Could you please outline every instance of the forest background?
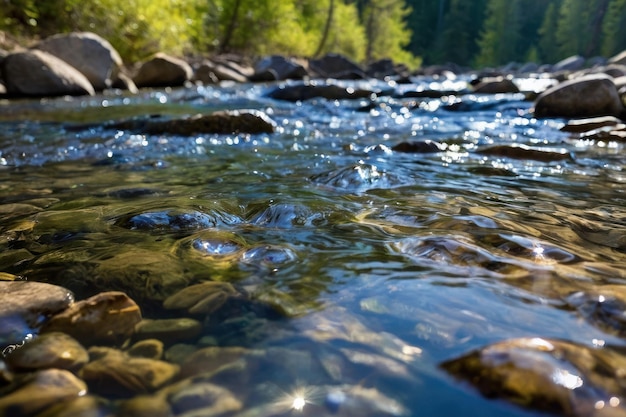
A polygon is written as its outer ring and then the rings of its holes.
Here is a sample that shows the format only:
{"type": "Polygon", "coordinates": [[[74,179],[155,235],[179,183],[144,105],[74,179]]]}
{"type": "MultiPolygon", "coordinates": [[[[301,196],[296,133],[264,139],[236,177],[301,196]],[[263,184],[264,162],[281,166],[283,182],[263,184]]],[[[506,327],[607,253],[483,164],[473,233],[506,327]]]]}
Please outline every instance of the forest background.
{"type": "Polygon", "coordinates": [[[386,57],[414,68],[424,65],[452,63],[467,67],[490,67],[515,62],[553,63],[572,55],[609,57],[626,49],[626,0],[45,0],[0,0],[0,30],[17,37],[41,38],[58,33],[78,30],[95,32],[111,42],[126,62],[136,62],[158,51],[181,55],[236,53],[252,57],[274,54],[308,57],[315,57],[331,52],[344,54],[363,65],[386,57]]]}

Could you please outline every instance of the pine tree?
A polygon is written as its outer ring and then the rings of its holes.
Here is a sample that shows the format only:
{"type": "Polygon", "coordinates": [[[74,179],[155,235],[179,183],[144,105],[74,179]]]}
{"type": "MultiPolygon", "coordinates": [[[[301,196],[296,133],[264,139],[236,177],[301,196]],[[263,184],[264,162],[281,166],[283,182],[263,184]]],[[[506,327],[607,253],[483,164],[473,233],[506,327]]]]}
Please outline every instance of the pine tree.
{"type": "Polygon", "coordinates": [[[605,19],[602,26],[603,36],[603,41],[601,49],[602,54],[607,57],[613,56],[626,48],[626,0],[611,0],[605,19]]]}
{"type": "Polygon", "coordinates": [[[559,54],[559,49],[556,36],[556,30],[558,19],[559,4],[556,2],[551,2],[545,12],[541,26],[538,31],[539,39],[538,43],[539,49],[539,58],[544,62],[556,62],[561,58],[559,54]]]}
{"type": "Polygon", "coordinates": [[[520,0],[490,0],[488,4],[487,13],[488,13],[484,28],[478,43],[480,48],[480,52],[476,58],[476,64],[481,67],[486,66],[491,66],[513,61],[521,57],[526,48],[520,34],[521,22],[521,11],[522,9],[520,0]]]}

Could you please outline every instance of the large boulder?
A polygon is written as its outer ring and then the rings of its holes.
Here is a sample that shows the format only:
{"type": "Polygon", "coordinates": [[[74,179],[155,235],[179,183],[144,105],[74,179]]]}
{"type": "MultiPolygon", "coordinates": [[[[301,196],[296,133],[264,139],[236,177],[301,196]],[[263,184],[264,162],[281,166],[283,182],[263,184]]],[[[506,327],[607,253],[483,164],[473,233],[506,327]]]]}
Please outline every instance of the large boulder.
{"type": "Polygon", "coordinates": [[[575,71],[579,70],[583,67],[585,63],[585,59],[581,56],[576,55],[564,59],[555,64],[552,68],[553,72],[566,71],[575,71]]]}
{"type": "Polygon", "coordinates": [[[609,59],[609,63],[614,64],[622,65],[626,65],[626,50],[625,50],[620,53],[614,56],[609,59]]]}
{"type": "Polygon", "coordinates": [[[308,76],[308,72],[304,66],[292,59],[281,56],[276,55],[266,57],[258,62],[255,67],[255,72],[251,79],[253,81],[271,81],[293,79],[301,79],[308,76]]]}
{"type": "Polygon", "coordinates": [[[336,54],[328,54],[320,59],[311,60],[309,63],[310,70],[321,77],[325,78],[344,79],[363,79],[368,77],[358,65],[342,55],[336,54]]]}
{"type": "Polygon", "coordinates": [[[2,61],[2,71],[8,95],[35,96],[84,95],[95,95],[94,87],[84,75],[64,61],[46,52],[39,50],[30,50],[10,54],[2,61]]]}
{"type": "Polygon", "coordinates": [[[141,65],[133,80],[137,87],[154,87],[181,86],[187,81],[191,79],[193,74],[193,70],[189,64],[183,60],[161,53],[157,53],[152,58],[141,65]]]}
{"type": "Polygon", "coordinates": [[[195,81],[199,81],[205,84],[215,83],[221,81],[233,81],[242,83],[248,81],[247,76],[237,70],[230,65],[218,61],[204,60],[195,71],[193,79],[195,81]]]}
{"type": "Polygon", "coordinates": [[[122,65],[122,60],[119,54],[108,41],[93,33],[87,32],[76,32],[67,34],[61,34],[50,37],[37,44],[35,48],[47,52],[68,63],[84,75],[91,83],[96,91],[100,91],[111,86],[112,82],[116,77],[122,65]]]}
{"type": "Polygon", "coordinates": [[[611,77],[604,74],[593,74],[564,82],[550,88],[539,95],[534,103],[534,112],[537,117],[590,117],[608,115],[620,116],[624,109],[617,88],[611,77]]]}

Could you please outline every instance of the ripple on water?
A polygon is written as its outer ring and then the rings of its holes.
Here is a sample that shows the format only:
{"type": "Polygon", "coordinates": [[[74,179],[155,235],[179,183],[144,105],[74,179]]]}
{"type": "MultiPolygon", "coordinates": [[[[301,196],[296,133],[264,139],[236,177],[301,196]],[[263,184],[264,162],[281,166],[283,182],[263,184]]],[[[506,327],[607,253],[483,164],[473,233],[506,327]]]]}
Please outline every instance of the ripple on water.
{"type": "Polygon", "coordinates": [[[266,244],[253,247],[247,250],[242,254],[241,259],[244,263],[268,268],[272,268],[291,263],[297,260],[297,255],[291,248],[277,245],[266,244]]]}
{"type": "Polygon", "coordinates": [[[367,164],[357,164],[326,172],[312,176],[311,180],[315,183],[355,193],[360,193],[371,189],[384,188],[389,188],[404,185],[400,179],[393,175],[384,171],[380,171],[375,165],[367,164]]]}

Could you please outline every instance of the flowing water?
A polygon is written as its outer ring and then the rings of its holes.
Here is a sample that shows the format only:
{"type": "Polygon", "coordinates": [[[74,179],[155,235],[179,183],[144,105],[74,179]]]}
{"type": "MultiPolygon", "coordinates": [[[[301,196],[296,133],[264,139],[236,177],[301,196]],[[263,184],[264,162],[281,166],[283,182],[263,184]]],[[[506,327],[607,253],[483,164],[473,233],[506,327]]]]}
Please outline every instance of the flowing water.
{"type": "MultiPolygon", "coordinates": [[[[626,204],[623,144],[582,141],[560,131],[563,119],[535,119],[522,95],[474,96],[422,100],[382,96],[371,107],[368,100],[338,101],[316,99],[289,104],[266,97],[273,85],[227,85],[143,92],[135,96],[113,93],[96,97],[0,103],[0,271],[68,287],[80,299],[105,290],[124,290],[141,305],[145,318],[180,317],[161,308],[162,299],[188,285],[209,280],[230,282],[257,306],[241,318],[231,311],[205,322],[202,336],[191,344],[282,350],[285,360],[257,365],[244,382],[222,384],[240,396],[249,415],[284,415],[262,411],[274,392],[290,394],[297,388],[309,393],[323,386],[360,387],[369,394],[344,415],[483,416],[531,416],[541,412],[482,396],[469,384],[450,375],[440,364],[499,341],[522,337],[558,339],[589,347],[624,345],[620,306],[615,320],[587,313],[574,298],[626,280],[626,204]],[[277,133],[256,135],[148,135],[104,128],[103,122],[153,114],[172,116],[211,112],[222,109],[259,109],[277,122],[277,133]],[[488,145],[522,144],[568,154],[554,160],[503,157],[479,152],[488,145]],[[426,140],[445,144],[442,153],[409,153],[390,150],[399,143],[426,140]]],[[[317,402],[331,410],[345,399],[332,393],[321,399],[311,395],[293,411],[317,402]]],[[[372,82],[358,85],[375,89],[389,89],[389,85],[372,82]]],[[[394,86],[398,91],[416,86],[394,86]]]]}

